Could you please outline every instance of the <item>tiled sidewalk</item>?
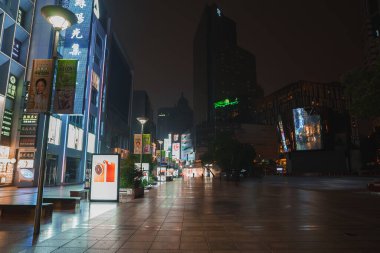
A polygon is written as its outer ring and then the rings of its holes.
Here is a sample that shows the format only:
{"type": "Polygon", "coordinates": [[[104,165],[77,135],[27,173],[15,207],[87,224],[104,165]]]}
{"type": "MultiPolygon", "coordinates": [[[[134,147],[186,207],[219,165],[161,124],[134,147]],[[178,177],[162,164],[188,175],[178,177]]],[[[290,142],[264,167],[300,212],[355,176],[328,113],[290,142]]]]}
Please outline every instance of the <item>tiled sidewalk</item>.
{"type": "MultiPolygon", "coordinates": [[[[202,253],[211,252],[215,253],[278,252],[380,252],[380,196],[365,194],[357,194],[350,191],[322,191],[294,188],[290,185],[275,185],[263,180],[250,181],[239,183],[201,181],[200,179],[191,179],[187,181],[176,181],[168,183],[150,191],[144,198],[115,206],[95,217],[73,224],[61,233],[53,230],[43,232],[36,245],[32,247],[30,239],[26,238],[22,243],[18,240],[4,245],[0,252],[84,252],[173,253],[202,253]]],[[[3,241],[15,239],[18,231],[16,227],[13,234],[5,231],[0,234],[3,241]]]]}

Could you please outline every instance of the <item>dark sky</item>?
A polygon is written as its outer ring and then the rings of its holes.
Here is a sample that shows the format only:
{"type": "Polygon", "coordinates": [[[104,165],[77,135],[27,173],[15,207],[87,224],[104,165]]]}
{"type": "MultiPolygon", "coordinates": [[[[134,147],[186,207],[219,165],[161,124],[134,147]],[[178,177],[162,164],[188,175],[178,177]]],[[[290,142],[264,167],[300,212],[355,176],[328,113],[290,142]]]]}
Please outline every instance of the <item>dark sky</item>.
{"type": "MultiPolygon", "coordinates": [[[[238,45],[256,55],[258,81],[267,94],[287,84],[300,79],[326,82],[338,80],[343,73],[361,64],[362,56],[363,24],[361,14],[361,0],[267,0],[263,1],[247,0],[218,0],[224,14],[237,23],[238,45]]],[[[192,106],[193,80],[193,38],[205,4],[215,2],[202,0],[106,0],[112,19],[114,29],[133,63],[135,74],[135,89],[147,89],[154,108],[174,105],[183,91],[192,106]]]]}

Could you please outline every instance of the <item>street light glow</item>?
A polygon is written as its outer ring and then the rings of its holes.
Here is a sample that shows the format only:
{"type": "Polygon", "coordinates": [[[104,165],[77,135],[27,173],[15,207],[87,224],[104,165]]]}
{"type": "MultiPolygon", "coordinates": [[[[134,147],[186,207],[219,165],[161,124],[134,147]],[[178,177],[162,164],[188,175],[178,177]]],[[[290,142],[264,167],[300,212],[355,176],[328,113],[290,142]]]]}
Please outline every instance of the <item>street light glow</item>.
{"type": "Polygon", "coordinates": [[[41,13],[44,18],[52,25],[55,30],[64,30],[69,27],[77,23],[77,19],[76,15],[69,10],[60,6],[56,5],[48,5],[41,8],[41,13]]]}

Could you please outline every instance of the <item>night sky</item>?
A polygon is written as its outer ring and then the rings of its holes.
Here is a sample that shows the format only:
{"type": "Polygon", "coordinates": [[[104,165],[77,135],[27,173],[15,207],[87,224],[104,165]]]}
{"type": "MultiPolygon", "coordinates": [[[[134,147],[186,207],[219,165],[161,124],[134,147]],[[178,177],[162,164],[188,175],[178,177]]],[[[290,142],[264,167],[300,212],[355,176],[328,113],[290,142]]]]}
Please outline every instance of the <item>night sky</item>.
{"type": "Polygon", "coordinates": [[[238,45],[256,55],[258,82],[268,94],[287,84],[301,79],[326,82],[338,80],[343,73],[361,65],[363,58],[363,27],[361,1],[353,0],[268,0],[264,1],[246,0],[205,1],[199,0],[106,0],[112,19],[113,27],[131,60],[135,71],[135,89],[143,89],[147,90],[155,110],[160,107],[174,105],[183,91],[192,106],[193,84],[193,38],[205,4],[214,2],[218,3],[224,14],[237,23],[238,45]]]}

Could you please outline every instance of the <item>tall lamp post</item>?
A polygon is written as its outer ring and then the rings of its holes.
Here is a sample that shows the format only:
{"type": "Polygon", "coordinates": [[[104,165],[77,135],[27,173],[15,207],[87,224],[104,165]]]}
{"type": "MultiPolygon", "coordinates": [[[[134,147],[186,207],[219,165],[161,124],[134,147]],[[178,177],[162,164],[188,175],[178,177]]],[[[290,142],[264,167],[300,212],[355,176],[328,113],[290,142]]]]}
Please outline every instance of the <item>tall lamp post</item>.
{"type": "Polygon", "coordinates": [[[161,175],[162,161],[163,157],[162,156],[162,147],[163,141],[162,140],[158,140],[158,141],[160,145],[160,175],[159,173],[160,177],[160,181],[161,179],[161,175]]]}
{"type": "MultiPolygon", "coordinates": [[[[53,70],[54,70],[58,58],[57,51],[59,36],[59,32],[77,23],[77,18],[75,14],[69,10],[58,5],[48,5],[41,8],[41,13],[44,18],[51,24],[54,31],[52,54],[53,64],[53,70]]],[[[52,89],[51,87],[48,102],[47,112],[45,114],[45,119],[43,139],[41,153],[42,158],[38,180],[38,187],[37,200],[35,212],[34,227],[34,234],[36,235],[40,233],[40,223],[42,207],[43,197],[43,189],[45,178],[46,164],[47,152],[48,138],[49,124],[51,112],[52,98],[52,89]]]]}
{"type": "MultiPolygon", "coordinates": [[[[142,141],[143,139],[143,133],[144,129],[144,125],[148,120],[148,118],[144,117],[137,117],[137,119],[141,125],[141,135],[142,141]]],[[[142,145],[141,153],[140,154],[140,169],[143,174],[142,160],[142,157],[144,146],[142,145]]],[[[149,170],[148,172],[148,182],[149,180],[149,170]]],[[[143,145],[143,141],[141,142],[143,145]]]]}

